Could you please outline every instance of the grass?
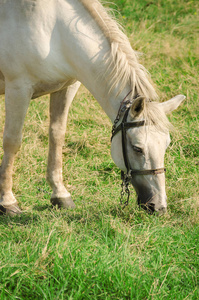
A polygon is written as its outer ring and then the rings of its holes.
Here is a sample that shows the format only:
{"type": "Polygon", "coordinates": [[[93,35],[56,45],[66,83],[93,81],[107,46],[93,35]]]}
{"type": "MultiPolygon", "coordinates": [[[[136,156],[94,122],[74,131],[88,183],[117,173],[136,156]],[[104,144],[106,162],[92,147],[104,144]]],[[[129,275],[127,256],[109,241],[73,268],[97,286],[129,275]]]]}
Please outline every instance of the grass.
{"type": "MultiPolygon", "coordinates": [[[[73,195],[77,206],[76,210],[60,211],[51,208],[49,200],[51,191],[45,180],[48,145],[48,96],[32,101],[26,118],[22,148],[16,159],[14,174],[14,193],[25,211],[24,215],[12,219],[4,216],[0,217],[0,299],[79,299],[117,299],[160,300],[165,299],[194,300],[199,298],[199,224],[198,169],[199,160],[198,125],[197,116],[198,112],[199,50],[198,24],[199,5],[198,1],[185,1],[161,0],[152,2],[148,1],[115,0],[110,6],[118,11],[116,16],[124,26],[134,49],[142,53],[141,62],[149,70],[157,88],[161,101],[166,100],[177,94],[185,94],[187,98],[184,104],[169,118],[176,129],[172,134],[172,142],[166,154],[168,210],[168,214],[162,217],[152,216],[137,208],[135,195],[132,190],[130,205],[123,210],[119,205],[120,185],[120,172],[110,158],[110,139],[111,125],[108,119],[97,103],[84,87],[80,89],[71,107],[65,144],[63,151],[64,165],[63,172],[67,188],[73,195]]],[[[4,104],[2,96],[0,104],[1,138],[4,124],[4,104]]]]}

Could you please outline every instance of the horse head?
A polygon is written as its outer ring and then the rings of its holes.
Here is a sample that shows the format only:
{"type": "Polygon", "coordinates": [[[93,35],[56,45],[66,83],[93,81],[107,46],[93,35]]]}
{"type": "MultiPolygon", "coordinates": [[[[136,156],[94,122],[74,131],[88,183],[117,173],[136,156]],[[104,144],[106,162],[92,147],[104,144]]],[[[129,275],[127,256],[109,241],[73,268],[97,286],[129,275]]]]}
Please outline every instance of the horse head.
{"type": "Polygon", "coordinates": [[[111,151],[112,157],[117,166],[124,172],[126,180],[131,182],[135,189],[138,199],[138,204],[150,212],[156,211],[160,213],[166,212],[167,207],[165,185],[165,177],[164,158],[166,150],[170,142],[169,128],[172,127],[165,115],[176,109],[185,98],[183,95],[179,95],[163,103],[151,102],[147,101],[142,97],[137,97],[128,108],[126,106],[123,113],[122,111],[122,120],[119,120],[120,123],[113,131],[111,151]]]}

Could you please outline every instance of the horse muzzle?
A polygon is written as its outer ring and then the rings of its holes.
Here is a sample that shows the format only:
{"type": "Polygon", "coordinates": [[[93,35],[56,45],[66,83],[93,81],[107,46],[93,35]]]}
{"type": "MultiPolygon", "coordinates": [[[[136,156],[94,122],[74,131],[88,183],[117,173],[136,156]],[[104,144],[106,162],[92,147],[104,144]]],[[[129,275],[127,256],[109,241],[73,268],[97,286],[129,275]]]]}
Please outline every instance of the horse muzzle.
{"type": "Polygon", "coordinates": [[[167,204],[166,200],[167,198],[165,193],[161,194],[157,190],[145,185],[141,184],[142,185],[137,185],[133,179],[132,182],[137,194],[137,199],[138,205],[149,213],[152,214],[156,212],[157,214],[162,215],[167,212],[167,204]]]}
{"type": "Polygon", "coordinates": [[[152,198],[146,202],[146,203],[142,201],[140,197],[138,195],[137,199],[138,205],[145,210],[150,214],[157,213],[158,215],[162,215],[166,213],[167,211],[167,206],[162,204],[161,205],[161,201],[157,201],[157,204],[156,201],[152,198]]]}

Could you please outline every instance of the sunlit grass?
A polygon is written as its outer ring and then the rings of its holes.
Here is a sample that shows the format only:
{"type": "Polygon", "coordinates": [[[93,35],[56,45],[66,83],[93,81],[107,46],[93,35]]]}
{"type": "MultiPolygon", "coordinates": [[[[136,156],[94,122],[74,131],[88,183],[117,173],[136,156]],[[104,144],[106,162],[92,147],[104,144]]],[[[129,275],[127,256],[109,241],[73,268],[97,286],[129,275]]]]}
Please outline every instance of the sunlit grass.
{"type": "MultiPolygon", "coordinates": [[[[123,210],[119,204],[120,188],[120,173],[110,157],[110,141],[111,123],[98,104],[85,88],[81,87],[71,107],[63,152],[63,172],[65,184],[73,196],[76,206],[76,210],[60,211],[51,208],[50,203],[51,190],[45,180],[48,148],[48,115],[49,97],[45,96],[31,102],[25,123],[22,147],[16,159],[13,181],[15,194],[25,212],[22,216],[11,219],[5,216],[0,217],[0,299],[108,299],[180,299],[195,300],[199,298],[198,280],[199,268],[199,226],[198,167],[199,163],[198,122],[198,98],[199,92],[198,63],[199,59],[198,36],[198,16],[199,10],[197,1],[175,1],[171,0],[154,2],[144,1],[120,1],[115,1],[118,12],[117,16],[124,25],[133,47],[144,54],[140,56],[142,64],[149,70],[157,88],[161,101],[166,100],[177,94],[185,94],[187,98],[183,105],[169,118],[176,129],[172,134],[172,141],[166,155],[167,179],[168,213],[161,217],[147,215],[144,211],[138,209],[133,187],[129,206],[123,210]]],[[[4,104],[2,96],[0,103],[1,153],[2,157],[2,141],[4,121],[4,104]]]]}

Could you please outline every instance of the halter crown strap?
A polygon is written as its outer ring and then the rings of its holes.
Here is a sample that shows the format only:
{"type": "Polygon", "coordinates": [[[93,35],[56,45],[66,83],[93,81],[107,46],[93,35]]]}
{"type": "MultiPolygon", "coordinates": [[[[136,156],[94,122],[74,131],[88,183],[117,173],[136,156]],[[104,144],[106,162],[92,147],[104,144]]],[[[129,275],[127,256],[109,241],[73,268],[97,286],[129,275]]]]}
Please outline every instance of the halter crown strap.
{"type": "Polygon", "coordinates": [[[111,141],[115,135],[123,128],[126,130],[130,129],[131,128],[140,127],[145,125],[147,123],[144,120],[143,121],[129,122],[122,123],[116,127],[116,128],[112,134],[111,141]]]}

